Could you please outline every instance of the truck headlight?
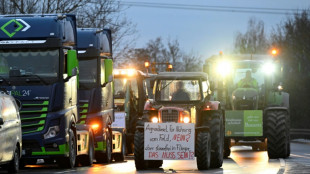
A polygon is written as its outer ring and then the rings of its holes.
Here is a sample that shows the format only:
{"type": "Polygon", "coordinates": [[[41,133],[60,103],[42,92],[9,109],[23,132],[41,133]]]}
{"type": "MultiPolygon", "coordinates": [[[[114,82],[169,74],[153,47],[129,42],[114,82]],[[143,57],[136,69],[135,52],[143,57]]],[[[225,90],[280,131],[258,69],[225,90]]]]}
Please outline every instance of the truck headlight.
{"type": "Polygon", "coordinates": [[[50,126],[46,134],[44,134],[44,139],[52,138],[58,135],[59,131],[59,126],[52,126],[51,128],[50,126]]]}
{"type": "Polygon", "coordinates": [[[151,118],[152,123],[158,123],[158,121],[159,121],[157,116],[155,116],[151,118]]]}

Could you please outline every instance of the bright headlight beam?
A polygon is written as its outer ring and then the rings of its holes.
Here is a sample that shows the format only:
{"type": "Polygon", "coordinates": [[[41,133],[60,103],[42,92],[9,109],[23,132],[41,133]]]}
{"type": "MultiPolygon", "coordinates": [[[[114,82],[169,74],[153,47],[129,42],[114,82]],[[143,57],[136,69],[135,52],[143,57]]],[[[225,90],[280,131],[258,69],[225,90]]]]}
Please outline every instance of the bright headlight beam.
{"type": "Polygon", "coordinates": [[[231,71],[232,67],[231,68],[231,63],[227,61],[222,61],[224,62],[220,62],[217,67],[217,72],[223,77],[227,76],[231,71]]]}
{"type": "Polygon", "coordinates": [[[262,68],[263,72],[264,72],[269,75],[275,72],[275,66],[272,62],[268,62],[264,64],[262,68]]]}

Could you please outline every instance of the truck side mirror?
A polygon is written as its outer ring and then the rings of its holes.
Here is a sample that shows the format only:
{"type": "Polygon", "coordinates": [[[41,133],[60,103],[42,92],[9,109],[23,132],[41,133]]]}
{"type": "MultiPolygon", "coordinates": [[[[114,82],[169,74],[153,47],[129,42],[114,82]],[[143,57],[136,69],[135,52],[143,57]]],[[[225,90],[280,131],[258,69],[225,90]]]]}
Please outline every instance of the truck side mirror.
{"type": "Polygon", "coordinates": [[[4,123],[4,122],[3,118],[0,118],[0,125],[3,125],[4,123]]]}
{"type": "Polygon", "coordinates": [[[78,75],[78,63],[76,50],[68,50],[67,55],[67,72],[69,77],[75,76],[78,75]]]}
{"type": "Polygon", "coordinates": [[[106,83],[114,81],[113,80],[113,63],[112,59],[106,59],[104,60],[105,68],[105,78],[104,82],[106,83]]]}

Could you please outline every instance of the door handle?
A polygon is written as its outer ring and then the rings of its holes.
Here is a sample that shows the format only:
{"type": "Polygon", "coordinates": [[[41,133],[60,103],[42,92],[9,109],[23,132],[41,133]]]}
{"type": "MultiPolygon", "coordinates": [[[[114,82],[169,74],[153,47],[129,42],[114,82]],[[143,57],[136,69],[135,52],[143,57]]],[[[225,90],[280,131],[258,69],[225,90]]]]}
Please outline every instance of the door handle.
{"type": "Polygon", "coordinates": [[[70,98],[69,101],[69,103],[72,103],[72,98],[70,98]]]}

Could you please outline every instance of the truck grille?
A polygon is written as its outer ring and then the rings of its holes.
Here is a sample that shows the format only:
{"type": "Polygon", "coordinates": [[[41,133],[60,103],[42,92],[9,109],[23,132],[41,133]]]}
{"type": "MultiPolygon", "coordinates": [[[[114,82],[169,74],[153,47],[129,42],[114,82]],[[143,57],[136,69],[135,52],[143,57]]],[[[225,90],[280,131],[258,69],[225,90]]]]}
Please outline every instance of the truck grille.
{"type": "Polygon", "coordinates": [[[178,116],[179,118],[179,112],[176,110],[168,109],[166,110],[162,110],[161,112],[162,122],[175,122],[177,123],[179,119],[178,116]]]}
{"type": "Polygon", "coordinates": [[[22,133],[25,134],[42,131],[44,129],[46,116],[47,116],[49,101],[22,101],[22,107],[20,111],[21,120],[22,124],[22,133]]]}

